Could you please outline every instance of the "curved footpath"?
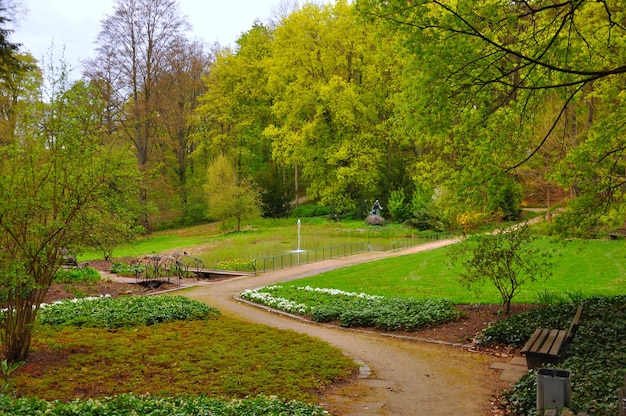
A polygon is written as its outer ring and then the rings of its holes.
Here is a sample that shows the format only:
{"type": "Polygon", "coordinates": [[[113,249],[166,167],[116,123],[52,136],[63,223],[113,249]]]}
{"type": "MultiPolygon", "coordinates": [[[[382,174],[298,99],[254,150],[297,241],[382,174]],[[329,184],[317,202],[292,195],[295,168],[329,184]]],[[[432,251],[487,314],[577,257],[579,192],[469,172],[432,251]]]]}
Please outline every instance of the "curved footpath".
{"type": "Polygon", "coordinates": [[[185,296],[205,302],[221,310],[223,314],[239,317],[249,321],[287,330],[293,330],[319,338],[340,349],[362,363],[361,376],[357,382],[339,386],[325,393],[322,404],[335,415],[349,416],[378,415],[410,416],[423,415],[491,415],[491,401],[498,390],[508,387],[507,383],[499,380],[499,371],[490,368],[494,362],[503,362],[503,359],[471,352],[466,348],[439,343],[423,342],[317,324],[297,319],[237,300],[237,294],[246,289],[293,280],[349,265],[437,248],[456,242],[456,240],[441,240],[398,252],[372,252],[269,272],[257,275],[212,282],[205,282],[184,292],[185,296]]]}

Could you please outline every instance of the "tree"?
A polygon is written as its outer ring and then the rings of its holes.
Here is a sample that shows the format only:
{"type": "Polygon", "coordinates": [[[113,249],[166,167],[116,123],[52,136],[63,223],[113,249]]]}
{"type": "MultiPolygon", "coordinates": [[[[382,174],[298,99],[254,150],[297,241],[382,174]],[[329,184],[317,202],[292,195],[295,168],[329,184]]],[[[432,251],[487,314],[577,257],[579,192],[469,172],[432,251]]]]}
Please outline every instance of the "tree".
{"type": "MultiPolygon", "coordinates": [[[[623,93],[623,75],[626,71],[623,61],[626,33],[621,17],[625,13],[622,2],[596,2],[591,0],[554,2],[544,1],[443,1],[361,0],[356,4],[364,14],[388,22],[414,58],[413,88],[407,88],[407,102],[412,102],[415,116],[405,121],[429,132],[427,140],[434,149],[430,156],[445,167],[453,167],[458,185],[471,183],[462,172],[479,172],[480,180],[471,188],[457,186],[463,189],[479,189],[494,170],[516,175],[518,168],[541,155],[540,150],[563,135],[571,139],[572,145],[545,176],[571,190],[578,202],[569,206],[577,208],[578,214],[562,218],[584,220],[582,227],[594,233],[602,222],[623,217],[625,170],[623,135],[625,126],[616,120],[624,118],[623,93]],[[539,136],[535,126],[546,121],[550,117],[549,127],[539,136]]],[[[450,169],[433,169],[432,162],[428,167],[450,177],[450,169]]]]}
{"type": "Polygon", "coordinates": [[[231,162],[224,156],[220,154],[208,170],[207,183],[205,187],[208,198],[210,216],[221,221],[224,226],[226,220],[234,217],[237,221],[237,231],[240,231],[241,221],[245,219],[260,217],[262,212],[260,196],[258,192],[250,181],[244,178],[239,178],[235,168],[231,162]]]}
{"type": "Polygon", "coordinates": [[[238,49],[223,48],[217,51],[215,61],[205,79],[206,92],[201,98],[201,104],[195,114],[196,135],[200,150],[197,154],[202,155],[210,161],[218,154],[224,154],[231,158],[243,175],[251,177],[261,190],[264,204],[264,216],[280,216],[285,210],[287,194],[281,169],[272,158],[271,141],[262,134],[265,128],[275,121],[271,109],[274,97],[269,92],[267,86],[267,62],[271,60],[272,31],[259,22],[255,22],[252,28],[237,40],[238,49]]]}
{"type": "MultiPolygon", "coordinates": [[[[107,223],[117,213],[110,203],[111,199],[131,195],[133,187],[133,166],[126,163],[129,159],[102,140],[99,119],[92,111],[99,101],[98,93],[83,83],[78,83],[68,90],[56,90],[48,103],[39,102],[19,114],[17,122],[16,140],[0,146],[0,298],[0,303],[4,309],[0,325],[0,336],[5,357],[10,362],[24,361],[29,353],[32,329],[38,309],[62,261],[63,253],[88,243],[91,230],[98,224],[107,223]]],[[[52,85],[65,85],[64,80],[52,81],[52,85]]],[[[117,209],[124,210],[126,206],[116,205],[117,209]]]]}
{"type": "Polygon", "coordinates": [[[478,290],[485,281],[490,281],[500,293],[505,313],[509,314],[512,299],[527,282],[533,282],[550,276],[553,265],[549,259],[549,253],[537,247],[532,244],[535,239],[528,223],[505,229],[499,229],[492,233],[475,236],[469,241],[457,246],[451,258],[454,263],[461,259],[464,270],[459,276],[460,283],[466,288],[478,290]]]}
{"type": "Polygon", "coordinates": [[[188,28],[188,24],[179,11],[178,3],[174,0],[115,0],[115,12],[103,19],[102,28],[97,39],[98,55],[90,66],[99,67],[98,61],[104,65],[101,71],[90,71],[105,77],[105,85],[109,86],[108,90],[117,96],[112,97],[112,102],[125,104],[124,113],[118,113],[118,120],[123,126],[125,135],[135,148],[138,167],[146,175],[144,184],[140,188],[140,201],[146,210],[141,222],[145,229],[149,229],[148,204],[148,182],[150,171],[151,154],[159,147],[158,114],[158,104],[163,92],[158,88],[159,82],[167,70],[167,56],[175,46],[182,32],[188,28]]]}
{"type": "MultiPolygon", "coordinates": [[[[165,179],[161,184],[162,188],[170,187],[175,191],[174,195],[162,189],[159,207],[160,211],[177,210],[182,213],[182,220],[188,223],[202,220],[206,207],[204,194],[201,188],[192,182],[196,167],[192,156],[198,146],[198,142],[194,138],[195,125],[189,121],[198,104],[198,99],[205,91],[202,80],[209,70],[212,58],[204,50],[203,45],[198,42],[191,42],[180,36],[173,44],[166,56],[166,68],[157,85],[161,97],[155,105],[159,115],[157,119],[160,134],[163,136],[162,151],[158,153],[160,163],[158,168],[165,179]]],[[[204,179],[206,168],[202,164],[198,170],[204,179]]],[[[158,200],[156,194],[152,199],[158,200]]]]}
{"type": "Polygon", "coordinates": [[[7,26],[11,20],[10,16],[11,10],[16,8],[16,6],[11,0],[0,0],[0,78],[5,78],[20,69],[21,61],[16,58],[20,45],[21,44],[10,42],[9,37],[12,32],[7,26]]]}
{"type": "Polygon", "coordinates": [[[276,28],[272,51],[272,59],[268,61],[268,86],[274,97],[273,113],[277,120],[265,130],[265,135],[271,139],[274,160],[297,171],[307,185],[307,195],[343,213],[355,211],[363,200],[373,200],[382,193],[394,188],[393,172],[403,167],[401,144],[391,127],[392,111],[391,96],[395,93],[397,71],[401,70],[395,59],[384,52],[389,40],[376,26],[358,21],[352,5],[343,0],[331,5],[307,4],[283,20],[281,25],[276,28]]]}

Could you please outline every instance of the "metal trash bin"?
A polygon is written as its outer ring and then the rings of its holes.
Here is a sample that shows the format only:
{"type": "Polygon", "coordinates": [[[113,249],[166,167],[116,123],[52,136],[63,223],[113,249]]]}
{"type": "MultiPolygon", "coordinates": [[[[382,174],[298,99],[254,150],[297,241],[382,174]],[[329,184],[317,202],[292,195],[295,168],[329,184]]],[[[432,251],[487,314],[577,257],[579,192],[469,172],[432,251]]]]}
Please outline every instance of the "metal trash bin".
{"type": "Polygon", "coordinates": [[[571,407],[571,390],[570,371],[556,368],[540,368],[537,373],[537,410],[549,409],[556,408],[571,407]]]}

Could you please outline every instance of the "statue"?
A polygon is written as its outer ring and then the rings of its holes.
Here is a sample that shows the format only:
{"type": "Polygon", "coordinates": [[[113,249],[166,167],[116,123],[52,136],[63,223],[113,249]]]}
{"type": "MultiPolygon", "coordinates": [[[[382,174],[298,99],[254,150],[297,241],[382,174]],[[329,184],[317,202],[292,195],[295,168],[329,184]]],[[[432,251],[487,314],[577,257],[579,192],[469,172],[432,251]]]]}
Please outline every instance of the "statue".
{"type": "Polygon", "coordinates": [[[372,215],[376,215],[380,216],[380,213],[382,209],[382,207],[379,202],[379,200],[375,200],[372,209],[370,213],[372,215]]]}
{"type": "Polygon", "coordinates": [[[366,219],[366,223],[370,225],[384,225],[384,220],[382,216],[381,217],[381,212],[383,208],[378,200],[375,200],[375,201],[370,212],[370,213],[366,219]]]}

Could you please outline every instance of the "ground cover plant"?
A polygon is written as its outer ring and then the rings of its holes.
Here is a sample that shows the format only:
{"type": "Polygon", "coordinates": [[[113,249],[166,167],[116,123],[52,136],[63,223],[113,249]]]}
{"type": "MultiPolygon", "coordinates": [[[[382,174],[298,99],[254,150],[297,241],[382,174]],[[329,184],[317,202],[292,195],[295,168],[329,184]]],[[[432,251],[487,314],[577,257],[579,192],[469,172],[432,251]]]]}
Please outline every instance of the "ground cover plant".
{"type": "Polygon", "coordinates": [[[316,416],[329,414],[322,407],[293,400],[289,401],[263,395],[251,398],[228,400],[213,399],[203,395],[192,396],[188,395],[179,395],[175,397],[145,396],[139,396],[131,394],[124,394],[112,398],[81,400],[75,400],[67,403],[60,401],[49,401],[28,398],[14,399],[8,396],[0,396],[0,411],[4,414],[15,416],[65,416],[70,415],[93,416],[124,414],[137,415],[166,416],[196,416],[213,415],[217,416],[264,415],[287,415],[316,416]]]}
{"type": "Polygon", "coordinates": [[[382,296],[374,296],[363,293],[348,292],[332,289],[307,287],[292,285],[274,285],[242,292],[241,297],[258,303],[289,312],[308,316],[313,320],[319,322],[339,321],[342,327],[372,327],[384,330],[399,330],[412,331],[425,327],[433,326],[445,322],[455,320],[458,316],[458,312],[452,303],[444,299],[433,299],[419,300],[407,298],[386,298],[382,296]]]}
{"type": "MultiPolygon", "coordinates": [[[[626,366],[626,344],[623,337],[626,332],[626,295],[610,297],[593,297],[582,300],[583,310],[578,331],[568,350],[568,358],[558,367],[571,371],[572,407],[575,411],[600,416],[612,416],[617,414],[618,390],[623,384],[626,366]]],[[[567,329],[577,307],[574,303],[557,305],[512,316],[505,320],[501,321],[484,331],[480,343],[485,345],[504,344],[519,348],[530,336],[537,327],[561,329],[567,329]]],[[[514,414],[536,415],[536,372],[534,371],[523,377],[510,391],[504,393],[504,405],[514,414]]]]}
{"type": "Polygon", "coordinates": [[[208,319],[219,315],[219,311],[203,303],[180,296],[158,296],[143,297],[127,296],[118,298],[104,297],[75,299],[55,302],[50,305],[42,305],[38,318],[39,323],[49,325],[70,325],[78,327],[117,328],[128,326],[145,325],[152,325],[162,322],[208,319]]]}
{"type": "Polygon", "coordinates": [[[132,414],[133,409],[139,415],[149,410],[155,414],[166,414],[174,406],[181,411],[175,414],[207,414],[193,412],[194,402],[202,408],[220,409],[214,414],[273,414],[322,414],[321,408],[304,404],[316,400],[315,392],[329,384],[351,376],[357,364],[338,350],[321,341],[290,331],[281,331],[222,316],[215,309],[180,296],[101,298],[61,302],[44,307],[36,329],[31,360],[20,367],[11,377],[12,391],[19,400],[4,396],[0,399],[0,410],[12,414],[78,414],[132,414]],[[52,354],[58,357],[45,368],[37,364],[37,354],[52,354]],[[83,397],[96,398],[113,397],[113,399],[74,402],[66,404],[40,401],[69,401],[83,397]],[[124,320],[86,317],[110,314],[134,316],[124,320]],[[246,399],[242,401],[231,402],[231,398],[246,399]],[[177,396],[183,390],[188,396],[177,396]],[[16,409],[27,409],[22,413],[17,413],[16,409]]]}

